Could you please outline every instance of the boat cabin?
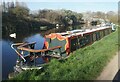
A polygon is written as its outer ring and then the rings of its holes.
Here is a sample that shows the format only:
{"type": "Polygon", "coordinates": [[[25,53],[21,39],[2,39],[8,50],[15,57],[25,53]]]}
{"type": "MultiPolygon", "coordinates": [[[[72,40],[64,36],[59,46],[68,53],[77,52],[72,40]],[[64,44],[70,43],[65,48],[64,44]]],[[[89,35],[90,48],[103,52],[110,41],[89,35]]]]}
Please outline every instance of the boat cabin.
{"type": "Polygon", "coordinates": [[[47,49],[51,47],[57,46],[61,46],[61,50],[60,51],[56,50],[53,51],[60,54],[58,55],[65,57],[67,56],[72,52],[78,49],[87,45],[91,44],[96,41],[99,40],[105,36],[111,33],[112,31],[111,27],[109,26],[105,26],[103,27],[96,28],[94,29],[95,28],[91,29],[86,29],[85,31],[81,30],[74,30],[61,33],[52,33],[48,35],[45,36],[46,42],[45,40],[45,45],[47,49]]]}

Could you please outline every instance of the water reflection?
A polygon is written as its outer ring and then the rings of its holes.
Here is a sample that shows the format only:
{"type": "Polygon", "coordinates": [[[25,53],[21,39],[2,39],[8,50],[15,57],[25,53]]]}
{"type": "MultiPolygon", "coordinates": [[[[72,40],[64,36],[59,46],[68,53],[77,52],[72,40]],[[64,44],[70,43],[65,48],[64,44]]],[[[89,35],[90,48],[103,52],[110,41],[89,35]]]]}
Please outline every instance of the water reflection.
{"type": "Polygon", "coordinates": [[[15,64],[15,60],[16,62],[17,55],[14,54],[16,54],[12,49],[10,46],[11,42],[3,40],[2,41],[2,78],[5,79],[7,78],[8,74],[9,73],[13,71],[13,67],[15,64]]]}
{"type": "Polygon", "coordinates": [[[71,26],[67,27],[66,31],[69,31],[77,29],[81,29],[84,25],[80,25],[76,26],[71,26]]]}
{"type": "Polygon", "coordinates": [[[69,31],[77,29],[81,29],[86,25],[83,24],[81,25],[72,26],[64,27],[54,28],[47,31],[41,32],[41,34],[42,36],[52,33],[62,32],[69,31]]]}

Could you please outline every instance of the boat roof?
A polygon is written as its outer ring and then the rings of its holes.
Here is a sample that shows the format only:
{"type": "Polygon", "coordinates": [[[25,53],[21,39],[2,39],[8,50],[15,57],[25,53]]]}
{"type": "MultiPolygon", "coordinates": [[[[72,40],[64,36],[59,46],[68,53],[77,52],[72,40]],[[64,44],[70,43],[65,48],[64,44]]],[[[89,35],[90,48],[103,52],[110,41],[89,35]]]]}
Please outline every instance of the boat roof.
{"type": "Polygon", "coordinates": [[[99,27],[90,29],[86,29],[84,30],[80,29],[69,31],[64,32],[60,33],[51,33],[53,34],[60,35],[65,38],[69,38],[68,37],[81,35],[82,36],[85,34],[94,32],[100,30],[107,29],[108,28],[112,28],[109,26],[101,26],[103,27],[99,27]]]}

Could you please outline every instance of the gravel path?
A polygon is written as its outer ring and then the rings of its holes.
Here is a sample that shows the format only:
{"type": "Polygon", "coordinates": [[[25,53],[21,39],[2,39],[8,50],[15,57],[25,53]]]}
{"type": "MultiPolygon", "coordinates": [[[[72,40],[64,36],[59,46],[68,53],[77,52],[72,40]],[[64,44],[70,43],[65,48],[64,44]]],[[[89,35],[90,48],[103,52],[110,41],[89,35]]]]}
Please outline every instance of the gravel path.
{"type": "Polygon", "coordinates": [[[118,55],[118,51],[117,54],[112,58],[108,64],[103,70],[99,77],[98,76],[97,80],[113,80],[115,76],[118,71],[118,57],[120,58],[120,54],[119,52],[119,57],[118,55]]]}

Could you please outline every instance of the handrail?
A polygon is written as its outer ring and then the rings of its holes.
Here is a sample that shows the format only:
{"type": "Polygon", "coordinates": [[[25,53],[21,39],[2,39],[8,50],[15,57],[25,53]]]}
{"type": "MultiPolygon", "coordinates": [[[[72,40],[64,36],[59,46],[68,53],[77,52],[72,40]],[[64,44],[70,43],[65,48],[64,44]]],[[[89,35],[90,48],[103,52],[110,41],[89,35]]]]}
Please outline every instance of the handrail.
{"type": "Polygon", "coordinates": [[[24,42],[22,43],[17,43],[11,45],[13,46],[18,46],[26,43],[24,42]]]}
{"type": "Polygon", "coordinates": [[[39,50],[32,49],[20,46],[16,48],[18,48],[18,49],[30,52],[45,52],[50,50],[54,50],[62,47],[60,46],[56,46],[51,48],[39,50]]]}
{"type": "Polygon", "coordinates": [[[13,46],[16,46],[24,44],[25,43],[15,43],[17,44],[12,44],[11,47],[14,51],[15,49],[15,51],[24,61],[25,63],[26,61],[26,59],[22,56],[23,55],[19,53],[13,46]]]}

